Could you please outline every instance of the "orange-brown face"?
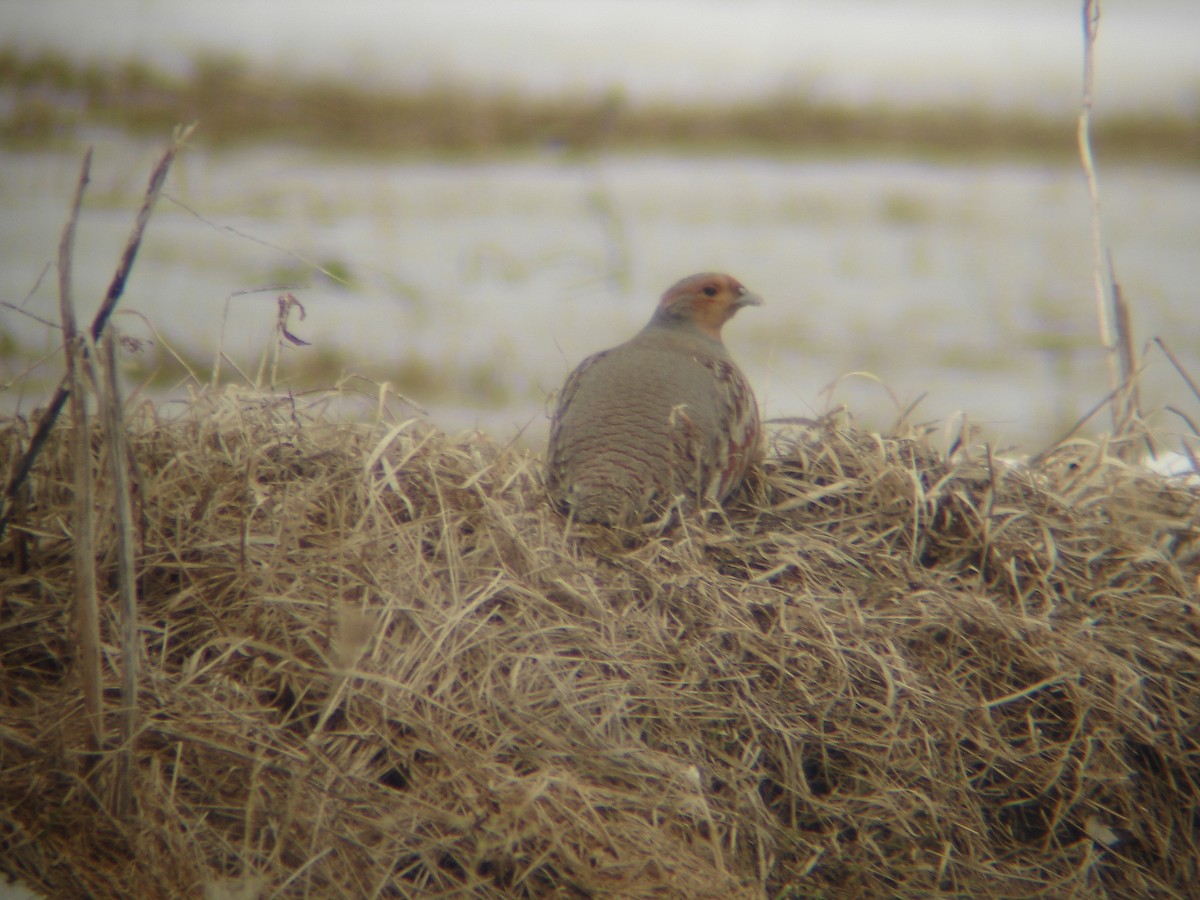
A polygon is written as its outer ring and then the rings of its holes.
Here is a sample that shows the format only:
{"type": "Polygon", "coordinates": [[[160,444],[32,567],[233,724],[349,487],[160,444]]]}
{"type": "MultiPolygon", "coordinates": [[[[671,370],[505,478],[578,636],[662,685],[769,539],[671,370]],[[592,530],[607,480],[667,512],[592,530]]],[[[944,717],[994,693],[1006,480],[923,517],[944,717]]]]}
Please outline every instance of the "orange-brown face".
{"type": "Polygon", "coordinates": [[[747,290],[739,281],[729,275],[714,273],[702,273],[681,280],[666,291],[660,302],[660,309],[669,314],[672,318],[689,319],[703,331],[719,340],[721,327],[743,306],[762,304],[761,297],[747,290]]]}

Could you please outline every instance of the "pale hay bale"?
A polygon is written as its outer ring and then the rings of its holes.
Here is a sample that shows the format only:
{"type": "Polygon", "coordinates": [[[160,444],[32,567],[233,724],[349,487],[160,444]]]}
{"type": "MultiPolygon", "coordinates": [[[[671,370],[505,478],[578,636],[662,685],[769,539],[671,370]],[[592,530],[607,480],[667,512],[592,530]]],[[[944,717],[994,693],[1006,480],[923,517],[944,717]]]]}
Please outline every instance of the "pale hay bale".
{"type": "MultiPolygon", "coordinates": [[[[1121,464],[1092,443],[1062,447],[1035,470],[942,459],[920,436],[884,437],[826,424],[778,437],[772,457],[728,518],[636,543],[570,535],[545,502],[539,461],[476,435],[452,438],[415,421],[402,427],[336,424],[282,399],[227,393],[203,396],[172,422],[138,409],[129,422],[141,525],[141,609],[146,658],[134,821],[120,824],[103,812],[112,783],[110,754],[89,759],[69,632],[68,459],[61,433],[46,449],[3,554],[0,669],[0,845],[9,866],[48,892],[100,896],[218,892],[327,896],[545,896],[1010,895],[1036,892],[1166,896],[1196,884],[1200,534],[1197,490],[1121,464]]],[[[0,462],[7,471],[24,437],[15,423],[0,433],[0,462]]],[[[111,584],[113,535],[99,529],[101,585],[111,584]]],[[[97,460],[99,522],[112,504],[105,468],[97,460]]]]}

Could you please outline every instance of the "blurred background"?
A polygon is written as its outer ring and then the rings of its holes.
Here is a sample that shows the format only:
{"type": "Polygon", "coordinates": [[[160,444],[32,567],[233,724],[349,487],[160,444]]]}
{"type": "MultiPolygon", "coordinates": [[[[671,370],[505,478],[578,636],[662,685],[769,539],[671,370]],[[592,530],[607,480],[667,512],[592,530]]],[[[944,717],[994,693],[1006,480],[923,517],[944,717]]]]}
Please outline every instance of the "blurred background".
{"type": "MultiPolygon", "coordinates": [[[[728,325],[725,336],[771,417],[813,417],[845,403],[865,426],[886,429],[903,410],[955,432],[963,415],[989,440],[1034,451],[1058,436],[1110,390],[1093,295],[1088,195],[1074,146],[1082,75],[1081,3],[1069,0],[355,0],[7,0],[0,20],[0,410],[28,414],[49,395],[61,372],[54,259],[86,145],[96,151],[75,250],[78,315],[88,319],[110,282],[149,173],[177,123],[199,122],[159,202],[114,325],[142,343],[125,354],[128,389],[163,401],[208,378],[220,351],[222,379],[254,380],[275,341],[276,297],[290,291],[305,309],[288,327],[309,345],[283,347],[279,380],[296,391],[360,374],[357,390],[384,379],[450,431],[474,427],[538,447],[546,434],[546,399],[579,360],[636,332],[667,285],[692,271],[727,270],[767,299],[728,325]]],[[[1132,315],[1139,351],[1158,335],[1200,377],[1200,53],[1200,5],[1191,0],[1111,0],[1103,5],[1097,48],[1094,135],[1106,242],[1132,315]]],[[[1150,410],[1172,405],[1200,421],[1200,403],[1153,344],[1144,355],[1143,400],[1150,410]]],[[[1182,416],[1161,410],[1155,419],[1167,432],[1188,430],[1182,416]]]]}

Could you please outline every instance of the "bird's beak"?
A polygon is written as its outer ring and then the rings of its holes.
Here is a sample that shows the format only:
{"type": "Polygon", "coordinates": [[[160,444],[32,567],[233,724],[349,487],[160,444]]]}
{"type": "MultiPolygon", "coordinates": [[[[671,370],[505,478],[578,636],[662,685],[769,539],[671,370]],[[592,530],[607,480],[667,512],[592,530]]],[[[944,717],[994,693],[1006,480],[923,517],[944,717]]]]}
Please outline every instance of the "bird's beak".
{"type": "Polygon", "coordinates": [[[758,306],[764,303],[760,295],[743,288],[734,304],[739,308],[747,306],[758,306]]]}

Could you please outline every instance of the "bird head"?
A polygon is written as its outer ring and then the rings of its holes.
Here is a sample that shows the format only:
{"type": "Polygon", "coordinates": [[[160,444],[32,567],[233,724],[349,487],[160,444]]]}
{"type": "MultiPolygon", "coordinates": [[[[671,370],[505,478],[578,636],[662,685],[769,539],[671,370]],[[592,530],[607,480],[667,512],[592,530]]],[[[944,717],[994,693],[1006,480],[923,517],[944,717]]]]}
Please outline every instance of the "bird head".
{"type": "Polygon", "coordinates": [[[721,340],[721,328],[741,307],[762,304],[761,296],[749,291],[738,281],[729,275],[716,273],[701,273],[684,278],[670,287],[663,295],[652,321],[661,325],[676,325],[689,323],[716,340],[721,340]]]}

